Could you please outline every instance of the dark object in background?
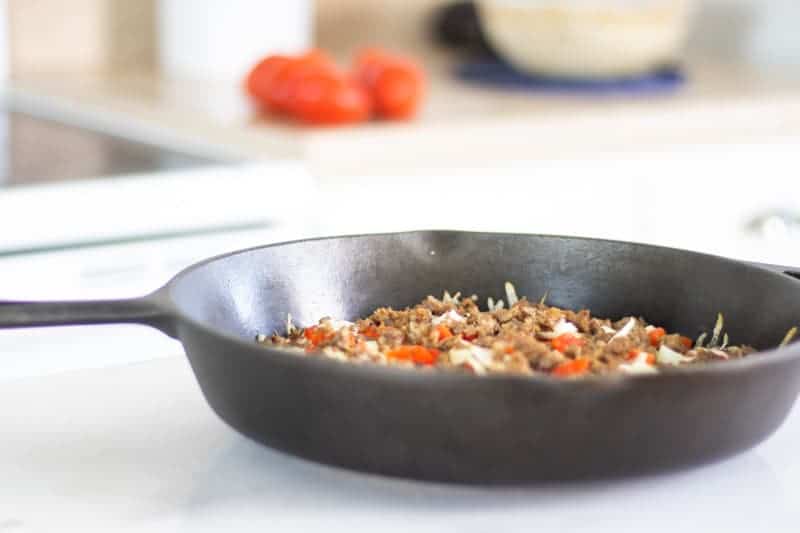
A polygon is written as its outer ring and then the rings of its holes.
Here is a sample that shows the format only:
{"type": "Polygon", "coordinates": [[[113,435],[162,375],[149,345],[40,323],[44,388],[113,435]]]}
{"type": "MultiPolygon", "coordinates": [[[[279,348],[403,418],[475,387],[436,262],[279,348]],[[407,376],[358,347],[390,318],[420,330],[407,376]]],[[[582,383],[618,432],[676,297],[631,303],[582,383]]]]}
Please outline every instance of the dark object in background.
{"type": "Polygon", "coordinates": [[[455,74],[458,78],[471,83],[504,89],[537,92],[555,92],[590,94],[639,94],[668,93],[679,89],[686,81],[682,72],[676,68],[669,68],[656,72],[628,78],[606,79],[585,79],[554,77],[524,73],[499,60],[489,61],[472,61],[457,66],[455,74]]]}
{"type": "Polygon", "coordinates": [[[0,302],[0,328],[121,322],[147,324],[181,340],[206,400],[221,418],[244,434],[271,447],[320,462],[368,472],[419,479],[471,483],[509,483],[623,476],[686,467],[730,456],[756,445],[779,427],[795,402],[800,386],[800,343],[733,361],[648,375],[574,380],[512,376],[475,376],[341,363],[327,358],[301,357],[255,343],[256,333],[285,329],[288,311],[299,325],[312,323],[322,313],[349,320],[380,306],[404,307],[444,289],[487,295],[512,279],[521,295],[549,294],[553,304],[568,308],[588,308],[602,316],[642,315],[674,331],[707,331],[718,311],[726,315],[732,340],[764,349],[776,345],[800,317],[800,282],[777,267],[758,266],[694,252],[624,242],[532,235],[430,231],[308,240],[261,247],[218,257],[185,270],[155,294],[132,300],[88,302],[0,302]]]}
{"type": "Polygon", "coordinates": [[[458,1],[437,9],[432,20],[432,31],[435,41],[446,46],[476,57],[491,58],[499,58],[489,43],[481,27],[477,7],[473,1],[458,1]]]}

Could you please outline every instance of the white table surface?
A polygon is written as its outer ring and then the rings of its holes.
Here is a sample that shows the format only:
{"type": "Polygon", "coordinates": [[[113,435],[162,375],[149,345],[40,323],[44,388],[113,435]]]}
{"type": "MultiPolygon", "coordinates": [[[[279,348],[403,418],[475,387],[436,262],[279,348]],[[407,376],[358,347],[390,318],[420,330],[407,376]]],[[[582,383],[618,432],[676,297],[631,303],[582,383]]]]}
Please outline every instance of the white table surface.
{"type": "Polygon", "coordinates": [[[206,405],[183,356],[177,356],[113,368],[73,371],[57,375],[3,382],[0,395],[0,532],[78,531],[462,531],[662,531],[667,532],[796,531],[800,518],[800,412],[796,408],[782,428],[768,441],[749,452],[723,462],[690,471],[626,481],[513,488],[480,488],[420,483],[359,474],[321,466],[269,450],[238,435],[217,418],[206,405]]]}
{"type": "MultiPolygon", "coordinates": [[[[0,533],[40,531],[190,531],[221,530],[333,531],[354,529],[437,531],[676,531],[797,531],[800,527],[800,417],[796,409],[779,433],[753,451],[725,462],[689,472],[621,482],[506,489],[480,489],[389,480],[319,466],[270,451],[239,436],[217,419],[204,402],[177,343],[134,326],[109,326],[82,334],[82,328],[3,333],[0,339],[0,443],[0,533]]],[[[743,224],[763,209],[798,206],[787,172],[798,160],[793,143],[759,150],[668,153],[632,161],[586,161],[510,169],[491,177],[505,187],[486,189],[486,171],[370,182],[369,195],[361,182],[320,184],[330,209],[318,228],[292,228],[288,234],[221,236],[167,253],[162,245],[143,243],[123,247],[4,258],[0,262],[0,292],[4,297],[45,298],[125,296],[156,288],[186,262],[227,249],[319,233],[331,234],[363,231],[366,220],[373,231],[435,227],[549,232],[649,241],[776,263],[800,264],[796,241],[768,241],[743,235],[743,224]],[[430,191],[414,218],[403,213],[402,206],[411,204],[419,183],[430,191]],[[574,217],[560,216],[558,210],[559,189],[568,196],[574,217]],[[387,206],[370,198],[391,198],[395,216],[379,217],[387,206]],[[479,200],[475,214],[457,209],[479,200]],[[740,181],[744,175],[758,176],[758,186],[740,181]],[[725,176],[725,182],[695,178],[725,176]],[[682,191],[676,207],[674,191],[682,191]]]]}

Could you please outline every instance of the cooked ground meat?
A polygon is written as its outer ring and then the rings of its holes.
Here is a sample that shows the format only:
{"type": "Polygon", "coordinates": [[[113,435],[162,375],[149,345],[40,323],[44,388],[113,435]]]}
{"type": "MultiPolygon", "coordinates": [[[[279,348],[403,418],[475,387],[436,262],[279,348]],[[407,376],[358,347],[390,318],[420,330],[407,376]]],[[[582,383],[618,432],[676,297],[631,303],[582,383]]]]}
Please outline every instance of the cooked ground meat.
{"type": "Polygon", "coordinates": [[[510,306],[506,308],[503,302],[488,301],[489,310],[480,311],[475,296],[467,298],[445,294],[441,300],[430,295],[418,305],[402,310],[379,308],[369,316],[354,323],[323,318],[317,325],[298,330],[289,322],[286,335],[259,336],[258,341],[264,344],[300,348],[308,355],[322,355],[345,361],[412,367],[431,367],[452,371],[478,374],[501,373],[526,374],[543,373],[563,378],[616,372],[631,373],[655,373],[667,366],[681,366],[743,358],[756,350],[748,346],[727,346],[727,335],[722,336],[722,316],[708,343],[696,345],[688,338],[652,325],[640,317],[628,316],[616,321],[591,316],[589,310],[572,311],[517,298],[513,285],[507,284],[506,289],[510,306]]]}

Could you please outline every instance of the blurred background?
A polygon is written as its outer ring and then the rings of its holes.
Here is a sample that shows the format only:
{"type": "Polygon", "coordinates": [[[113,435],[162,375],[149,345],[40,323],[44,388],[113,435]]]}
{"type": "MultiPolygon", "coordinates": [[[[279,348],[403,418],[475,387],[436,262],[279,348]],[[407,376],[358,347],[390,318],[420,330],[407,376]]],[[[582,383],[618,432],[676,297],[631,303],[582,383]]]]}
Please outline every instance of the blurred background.
{"type": "MultiPolygon", "coordinates": [[[[795,194],[800,128],[800,5],[793,0],[415,0],[393,1],[361,0],[138,0],[7,0],[0,3],[0,70],[3,108],[0,125],[0,298],[124,297],[155,289],[182,267],[207,256],[247,246],[309,236],[434,228],[567,234],[648,242],[773,263],[800,265],[800,196],[795,194]],[[264,56],[322,50],[349,81],[365,48],[396,54],[425,80],[412,114],[396,121],[377,116],[337,125],[314,125],[266,110],[244,79],[264,56]]],[[[49,352],[52,341],[40,332],[0,333],[0,352],[26,353],[1,372],[15,376],[162,356],[180,351],[173,342],[134,327],[116,326],[85,334],[80,327],[61,332],[61,356],[49,352]],[[103,349],[109,337],[129,339],[113,356],[103,349]]]]}

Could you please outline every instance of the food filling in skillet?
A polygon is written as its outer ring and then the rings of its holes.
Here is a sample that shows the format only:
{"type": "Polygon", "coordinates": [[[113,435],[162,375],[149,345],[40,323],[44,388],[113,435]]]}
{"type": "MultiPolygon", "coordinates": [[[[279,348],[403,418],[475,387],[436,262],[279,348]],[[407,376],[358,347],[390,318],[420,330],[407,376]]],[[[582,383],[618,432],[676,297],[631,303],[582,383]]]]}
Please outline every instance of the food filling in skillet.
{"type": "MultiPolygon", "coordinates": [[[[588,310],[574,311],[546,305],[544,296],[538,303],[518,298],[513,284],[506,283],[506,301],[488,298],[486,311],[479,308],[477,296],[463,297],[445,292],[442,299],[429,296],[416,306],[401,310],[379,308],[366,318],[353,322],[323,318],[315,325],[303,329],[295,327],[289,316],[286,334],[258,335],[257,342],[267,345],[300,348],[304,354],[324,356],[342,361],[408,367],[426,367],[478,374],[505,373],[529,375],[539,373],[565,378],[614,373],[653,374],[667,367],[701,364],[743,358],[754,352],[754,347],[728,344],[728,334],[723,332],[723,316],[719,315],[714,330],[694,340],[649,323],[641,317],[629,316],[616,321],[592,316],[588,310]]],[[[787,344],[797,331],[793,327],[782,343],[787,344]]]]}

